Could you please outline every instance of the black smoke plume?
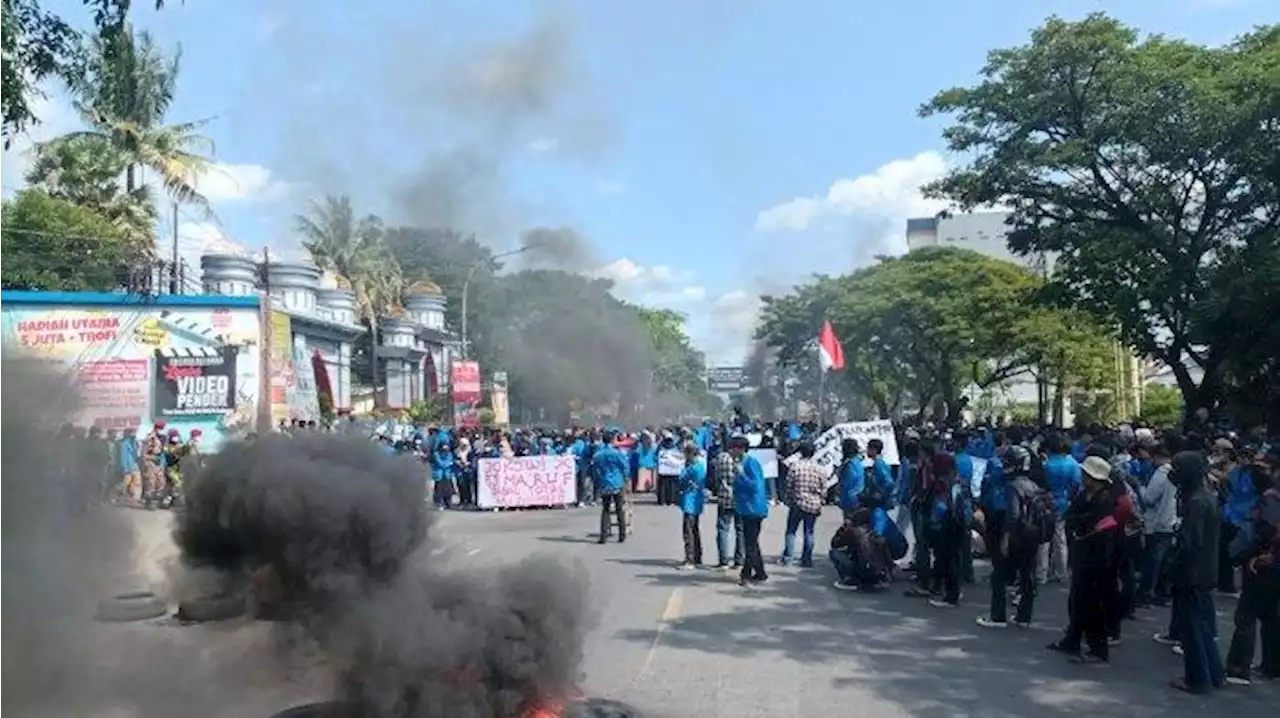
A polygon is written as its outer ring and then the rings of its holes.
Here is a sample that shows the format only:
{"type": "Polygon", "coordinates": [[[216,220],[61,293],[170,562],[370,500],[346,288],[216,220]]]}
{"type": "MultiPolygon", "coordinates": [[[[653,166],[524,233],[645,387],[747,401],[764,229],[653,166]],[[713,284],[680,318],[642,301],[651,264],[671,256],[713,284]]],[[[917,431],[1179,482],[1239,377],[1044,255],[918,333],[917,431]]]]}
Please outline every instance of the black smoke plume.
{"type": "Polygon", "coordinates": [[[357,718],[518,718],[531,708],[571,696],[576,686],[588,613],[588,590],[584,573],[549,559],[534,559],[499,568],[464,566],[455,570],[442,565],[432,531],[434,514],[425,511],[425,476],[420,464],[408,459],[389,457],[365,440],[327,435],[275,436],[230,446],[211,458],[189,484],[186,513],[179,520],[175,536],[188,567],[252,576],[258,590],[300,624],[322,649],[340,693],[332,698],[346,704],[357,718]]]}

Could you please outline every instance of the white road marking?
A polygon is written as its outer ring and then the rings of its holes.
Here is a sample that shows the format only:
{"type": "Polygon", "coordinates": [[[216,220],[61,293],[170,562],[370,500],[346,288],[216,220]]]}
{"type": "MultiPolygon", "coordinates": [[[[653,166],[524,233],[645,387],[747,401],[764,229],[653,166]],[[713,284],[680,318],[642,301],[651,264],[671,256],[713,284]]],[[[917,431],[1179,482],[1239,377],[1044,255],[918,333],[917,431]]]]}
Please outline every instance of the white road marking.
{"type": "Polygon", "coordinates": [[[634,681],[637,682],[649,674],[662,638],[668,626],[679,617],[683,601],[682,588],[675,588],[668,599],[658,623],[654,636],[643,663],[636,675],[634,681]]]}

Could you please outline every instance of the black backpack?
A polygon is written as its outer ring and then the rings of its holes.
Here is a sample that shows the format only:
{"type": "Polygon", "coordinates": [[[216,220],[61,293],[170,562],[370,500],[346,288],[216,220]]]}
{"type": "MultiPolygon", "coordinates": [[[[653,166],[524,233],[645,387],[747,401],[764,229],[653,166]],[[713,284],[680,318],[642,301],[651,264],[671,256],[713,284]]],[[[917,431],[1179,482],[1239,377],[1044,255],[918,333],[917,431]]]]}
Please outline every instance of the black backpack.
{"type": "Polygon", "coordinates": [[[1048,543],[1052,540],[1057,518],[1056,503],[1050,491],[1038,487],[1030,492],[1018,491],[1018,499],[1020,503],[1020,519],[1017,533],[1030,545],[1038,545],[1048,543]]]}

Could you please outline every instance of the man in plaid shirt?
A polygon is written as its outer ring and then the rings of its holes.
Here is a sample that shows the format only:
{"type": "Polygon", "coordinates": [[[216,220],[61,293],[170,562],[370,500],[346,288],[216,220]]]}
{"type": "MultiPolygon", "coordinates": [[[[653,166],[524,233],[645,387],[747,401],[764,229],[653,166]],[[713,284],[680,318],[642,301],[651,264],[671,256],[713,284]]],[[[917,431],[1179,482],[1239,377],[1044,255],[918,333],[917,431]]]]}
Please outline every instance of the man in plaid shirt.
{"type": "MultiPolygon", "coordinates": [[[[733,481],[740,468],[740,462],[728,449],[727,444],[717,455],[714,466],[715,487],[717,498],[717,545],[719,557],[719,568],[726,570],[737,570],[743,562],[743,545],[742,526],[734,510],[733,495],[733,481]],[[731,562],[729,542],[731,531],[734,537],[731,562]]],[[[745,437],[735,436],[730,439],[730,443],[738,441],[746,442],[745,437]]]]}
{"type": "Polygon", "coordinates": [[[784,550],[781,562],[784,566],[793,559],[795,551],[795,535],[800,526],[804,527],[803,546],[799,562],[802,567],[811,567],[814,544],[814,528],[823,503],[828,472],[813,459],[815,448],[812,442],[801,442],[798,448],[800,458],[791,465],[788,475],[788,499],[789,511],[787,517],[784,550]]]}

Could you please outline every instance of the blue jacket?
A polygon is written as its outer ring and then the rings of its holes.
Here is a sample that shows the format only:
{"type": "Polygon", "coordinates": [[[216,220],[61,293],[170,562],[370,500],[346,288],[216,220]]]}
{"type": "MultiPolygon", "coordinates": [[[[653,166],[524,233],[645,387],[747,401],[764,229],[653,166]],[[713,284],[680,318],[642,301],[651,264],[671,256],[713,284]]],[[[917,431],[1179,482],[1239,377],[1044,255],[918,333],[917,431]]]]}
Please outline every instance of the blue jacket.
{"type": "Polygon", "coordinates": [[[956,473],[962,484],[970,488],[972,493],[972,496],[976,498],[980,492],[980,487],[974,487],[974,474],[973,455],[969,453],[967,449],[961,449],[955,453],[954,457],[955,463],[956,473]]]}
{"type": "Polygon", "coordinates": [[[637,468],[642,469],[656,469],[657,465],[657,446],[643,441],[637,444],[634,452],[637,457],[637,468]]]}
{"type": "Polygon", "coordinates": [[[121,470],[126,473],[130,473],[139,471],[138,458],[138,449],[137,442],[132,438],[122,438],[119,443],[119,461],[121,470]]]}
{"type": "Polygon", "coordinates": [[[840,465],[838,496],[841,509],[847,512],[853,512],[859,505],[865,485],[865,468],[863,458],[860,454],[840,465]]]}
{"type": "Polygon", "coordinates": [[[433,473],[433,477],[437,480],[442,480],[446,479],[451,475],[455,462],[455,458],[448,444],[444,443],[439,443],[431,455],[431,462],[433,473]]]}
{"type": "Polygon", "coordinates": [[[973,519],[973,511],[971,495],[966,484],[958,480],[949,486],[949,497],[946,493],[933,495],[932,507],[927,519],[928,528],[934,531],[944,530],[949,522],[967,527],[973,519]]]}
{"type": "Polygon", "coordinates": [[[882,456],[877,456],[873,461],[871,469],[871,475],[886,499],[886,505],[882,508],[887,509],[893,508],[896,496],[894,479],[892,469],[882,456]]]}
{"type": "Polygon", "coordinates": [[[739,472],[733,479],[733,499],[735,512],[741,517],[763,518],[768,516],[768,501],[766,483],[762,467],[756,459],[748,454],[744,454],[739,472]]]}
{"type": "Polygon", "coordinates": [[[629,458],[617,448],[609,445],[603,445],[593,453],[591,463],[593,476],[598,493],[603,495],[616,494],[621,492],[629,474],[630,466],[629,458]]]}
{"type": "Polygon", "coordinates": [[[1065,512],[1071,497],[1082,485],[1082,479],[1080,465],[1070,455],[1058,454],[1049,456],[1044,462],[1043,469],[1048,487],[1054,498],[1057,510],[1060,516],[1065,512]]]}
{"type": "Polygon", "coordinates": [[[901,506],[907,504],[910,500],[910,496],[914,467],[910,460],[905,457],[901,457],[895,482],[895,503],[901,506]]]}
{"type": "Polygon", "coordinates": [[[1243,526],[1252,520],[1252,510],[1260,499],[1252,478],[1253,467],[1237,467],[1229,473],[1227,481],[1227,498],[1223,510],[1223,521],[1238,527],[1243,526]]]}
{"type": "Polygon", "coordinates": [[[678,482],[680,493],[680,507],[683,514],[695,516],[700,516],[704,508],[707,473],[707,463],[700,458],[686,465],[679,477],[678,482]]]}
{"type": "Polygon", "coordinates": [[[1005,478],[1002,462],[998,459],[993,459],[988,461],[980,492],[980,505],[985,512],[1001,512],[1007,510],[1006,493],[1007,482],[1005,478]]]}

